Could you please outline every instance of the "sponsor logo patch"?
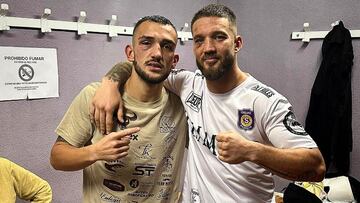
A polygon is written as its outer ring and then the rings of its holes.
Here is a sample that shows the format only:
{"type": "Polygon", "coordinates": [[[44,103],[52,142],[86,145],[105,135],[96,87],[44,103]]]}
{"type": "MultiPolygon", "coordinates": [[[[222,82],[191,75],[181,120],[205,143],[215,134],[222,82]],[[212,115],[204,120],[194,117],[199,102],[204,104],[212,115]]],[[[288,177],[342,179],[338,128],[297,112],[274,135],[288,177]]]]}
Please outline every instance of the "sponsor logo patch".
{"type": "Polygon", "coordinates": [[[104,165],[107,170],[114,172],[116,172],[116,169],[120,169],[126,166],[125,163],[120,160],[116,160],[114,161],[110,161],[105,163],[104,165]]]}
{"type": "Polygon", "coordinates": [[[147,144],[138,146],[138,149],[136,150],[135,151],[136,154],[134,155],[137,156],[139,158],[148,160],[152,160],[156,158],[151,155],[151,151],[153,150],[153,145],[150,143],[147,144]]]}
{"type": "Polygon", "coordinates": [[[137,197],[144,197],[149,198],[147,197],[152,197],[155,195],[151,193],[150,193],[147,191],[135,191],[137,192],[129,193],[128,192],[128,196],[137,197]]]}
{"type": "Polygon", "coordinates": [[[164,171],[168,172],[171,171],[172,167],[173,169],[173,165],[174,157],[171,155],[167,155],[169,156],[163,157],[163,165],[164,171]]]}
{"type": "Polygon", "coordinates": [[[261,86],[259,85],[257,85],[251,88],[251,89],[255,91],[259,92],[263,94],[267,97],[269,98],[275,94],[270,88],[261,86]]]}
{"type": "Polygon", "coordinates": [[[254,114],[254,113],[252,110],[248,109],[241,109],[243,110],[238,110],[238,127],[244,130],[249,130],[253,129],[255,121],[254,114]]]}
{"type": "Polygon", "coordinates": [[[142,176],[151,176],[154,172],[156,168],[156,166],[152,165],[144,165],[140,164],[136,166],[133,175],[142,176]]]}
{"type": "Polygon", "coordinates": [[[132,181],[131,179],[129,183],[130,187],[134,188],[137,188],[139,185],[139,181],[136,179],[132,179],[132,181]]]}
{"type": "Polygon", "coordinates": [[[100,195],[100,199],[105,202],[118,203],[122,202],[121,201],[121,199],[110,194],[103,192],[101,192],[100,195]]]}
{"type": "Polygon", "coordinates": [[[103,185],[110,189],[110,190],[117,191],[124,191],[125,189],[124,185],[123,185],[120,183],[116,181],[107,179],[104,179],[103,181],[103,185]]]}
{"type": "MultiPolygon", "coordinates": [[[[123,129],[126,128],[127,124],[128,126],[130,122],[133,121],[137,120],[137,115],[135,113],[128,110],[127,110],[124,115],[123,117],[124,123],[121,124],[121,126],[123,129]]],[[[117,118],[114,119],[117,120],[117,118]]]]}
{"type": "Polygon", "coordinates": [[[173,132],[175,129],[175,124],[171,118],[172,117],[164,116],[162,118],[161,116],[160,123],[160,133],[166,133],[173,132]]]}
{"type": "Polygon", "coordinates": [[[186,70],[182,69],[172,69],[171,72],[174,76],[175,75],[186,70]]]}
{"type": "Polygon", "coordinates": [[[156,196],[157,201],[158,200],[162,200],[163,199],[168,200],[169,197],[171,193],[170,193],[169,189],[166,189],[162,188],[156,196]]]}
{"type": "Polygon", "coordinates": [[[297,120],[294,113],[290,110],[286,115],[283,121],[283,123],[288,130],[292,133],[298,135],[308,135],[308,134],[304,129],[302,125],[297,120]]]}
{"type": "Polygon", "coordinates": [[[199,203],[201,202],[200,195],[197,189],[192,188],[191,191],[191,203],[199,203]]]}
{"type": "Polygon", "coordinates": [[[197,112],[199,112],[200,108],[201,108],[202,100],[201,96],[196,94],[193,92],[192,92],[187,96],[185,104],[186,103],[187,107],[188,106],[193,110],[197,112]]]}

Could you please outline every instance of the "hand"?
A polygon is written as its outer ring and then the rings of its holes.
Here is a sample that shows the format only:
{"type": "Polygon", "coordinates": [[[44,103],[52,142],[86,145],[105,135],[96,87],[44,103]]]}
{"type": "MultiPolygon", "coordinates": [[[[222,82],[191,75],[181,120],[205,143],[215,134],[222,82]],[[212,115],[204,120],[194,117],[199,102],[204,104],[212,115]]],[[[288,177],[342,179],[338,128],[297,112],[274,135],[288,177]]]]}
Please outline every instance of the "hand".
{"type": "Polygon", "coordinates": [[[122,104],[121,95],[118,89],[118,84],[114,82],[110,79],[103,77],[101,86],[97,89],[90,105],[90,117],[91,121],[95,124],[102,134],[108,134],[112,131],[113,125],[113,114],[115,109],[118,109],[117,116],[120,122],[123,123],[122,116],[122,104]]]}
{"type": "Polygon", "coordinates": [[[130,135],[139,131],[140,130],[139,126],[134,128],[130,128],[116,132],[113,132],[103,137],[100,141],[93,145],[89,145],[92,146],[91,154],[93,152],[94,160],[98,160],[113,161],[121,158],[126,156],[128,154],[130,139],[130,135]]]}
{"type": "Polygon", "coordinates": [[[220,160],[231,164],[237,164],[241,163],[245,161],[250,161],[254,151],[257,148],[254,146],[258,143],[251,141],[250,141],[245,138],[239,134],[232,132],[223,132],[221,133],[220,133],[216,136],[218,152],[219,156],[218,156],[220,160]]]}

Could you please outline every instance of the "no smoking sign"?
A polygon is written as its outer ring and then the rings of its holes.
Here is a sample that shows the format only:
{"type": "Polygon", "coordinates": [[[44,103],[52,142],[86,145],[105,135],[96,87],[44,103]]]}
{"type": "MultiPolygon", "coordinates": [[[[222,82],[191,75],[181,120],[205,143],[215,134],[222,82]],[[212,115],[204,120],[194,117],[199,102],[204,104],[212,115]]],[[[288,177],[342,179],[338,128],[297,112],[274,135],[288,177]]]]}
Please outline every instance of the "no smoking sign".
{"type": "Polygon", "coordinates": [[[30,81],[34,76],[34,72],[33,68],[30,65],[26,64],[22,64],[24,65],[20,66],[18,73],[21,80],[26,81],[30,81]]]}

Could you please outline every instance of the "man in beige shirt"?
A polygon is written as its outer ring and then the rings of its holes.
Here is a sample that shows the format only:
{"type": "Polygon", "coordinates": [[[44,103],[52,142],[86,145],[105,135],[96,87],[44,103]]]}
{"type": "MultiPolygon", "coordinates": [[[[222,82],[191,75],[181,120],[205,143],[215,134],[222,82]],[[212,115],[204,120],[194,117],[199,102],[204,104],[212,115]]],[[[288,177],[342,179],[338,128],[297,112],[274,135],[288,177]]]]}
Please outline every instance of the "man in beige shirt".
{"type": "Polygon", "coordinates": [[[186,120],[180,99],[174,94],[167,91],[163,86],[163,82],[175,66],[179,59],[175,51],[177,40],[177,31],[169,20],[161,16],[146,16],[137,22],[134,28],[132,45],[126,46],[125,52],[128,59],[134,67],[130,78],[124,86],[123,96],[125,111],[124,122],[115,126],[112,133],[104,136],[90,119],[89,104],[100,83],[93,83],[84,88],[72,103],[56,131],[59,137],[53,147],[51,154],[51,163],[55,169],[67,171],[83,170],[84,178],[83,191],[84,197],[83,202],[176,202],[180,196],[181,189],[180,182],[180,174],[185,145],[186,133],[186,120]]]}

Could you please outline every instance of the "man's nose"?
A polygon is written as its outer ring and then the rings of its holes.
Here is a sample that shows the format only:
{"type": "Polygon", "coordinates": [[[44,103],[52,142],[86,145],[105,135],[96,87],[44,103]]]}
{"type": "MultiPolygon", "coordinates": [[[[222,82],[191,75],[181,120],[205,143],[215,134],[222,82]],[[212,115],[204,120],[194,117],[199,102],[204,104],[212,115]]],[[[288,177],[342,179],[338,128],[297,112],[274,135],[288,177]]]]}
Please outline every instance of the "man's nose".
{"type": "Polygon", "coordinates": [[[207,38],[206,40],[205,38],[204,45],[204,52],[213,52],[215,51],[215,47],[212,39],[207,38]]]}
{"type": "Polygon", "coordinates": [[[161,45],[159,44],[155,44],[152,49],[151,57],[156,59],[158,60],[162,58],[162,52],[161,45]]]}

